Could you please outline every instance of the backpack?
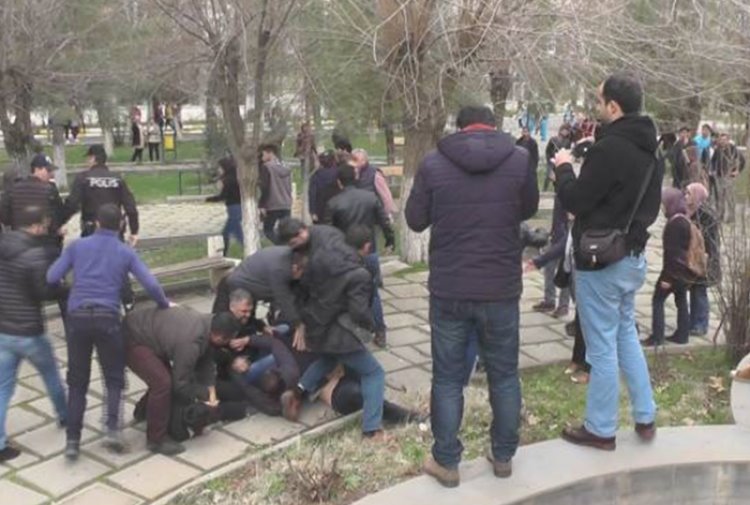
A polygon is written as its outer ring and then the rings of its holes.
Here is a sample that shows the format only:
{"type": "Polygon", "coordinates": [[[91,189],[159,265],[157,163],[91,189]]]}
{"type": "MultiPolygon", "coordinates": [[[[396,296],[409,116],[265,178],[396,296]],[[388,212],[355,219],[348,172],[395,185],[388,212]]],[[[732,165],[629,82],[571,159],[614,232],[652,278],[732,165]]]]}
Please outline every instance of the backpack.
{"type": "Polygon", "coordinates": [[[690,241],[686,256],[688,270],[694,276],[696,280],[701,279],[705,279],[707,275],[707,255],[703,235],[698,226],[694,223],[684,214],[676,214],[673,219],[679,216],[687,220],[690,225],[690,241]]]}

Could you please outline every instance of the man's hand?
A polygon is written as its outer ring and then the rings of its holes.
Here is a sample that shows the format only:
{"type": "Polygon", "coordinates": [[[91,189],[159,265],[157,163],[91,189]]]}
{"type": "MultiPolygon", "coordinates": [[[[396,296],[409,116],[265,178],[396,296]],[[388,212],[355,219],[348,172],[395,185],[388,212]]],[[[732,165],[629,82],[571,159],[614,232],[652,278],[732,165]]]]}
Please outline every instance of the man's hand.
{"type": "Polygon", "coordinates": [[[260,210],[259,208],[259,214],[261,219],[265,219],[267,213],[266,209],[261,208],[260,210]]]}
{"type": "Polygon", "coordinates": [[[666,290],[668,290],[672,288],[671,283],[665,281],[661,281],[660,284],[661,289],[666,290]]]}
{"type": "Polygon", "coordinates": [[[262,334],[266,336],[271,337],[275,336],[274,330],[272,326],[268,325],[265,325],[262,331],[262,334]]]}
{"type": "Polygon", "coordinates": [[[215,386],[209,386],[208,389],[209,397],[208,401],[204,402],[207,405],[211,407],[215,407],[219,405],[219,403],[216,392],[215,386]]]}
{"type": "MultiPolygon", "coordinates": [[[[555,167],[557,167],[563,164],[568,163],[572,164],[574,160],[572,153],[569,149],[560,149],[556,154],[553,160],[555,167]]],[[[552,180],[554,180],[554,172],[552,172],[551,175],[552,180]]]]}
{"type": "Polygon", "coordinates": [[[168,308],[173,308],[178,307],[180,306],[176,303],[170,300],[169,302],[168,300],[168,308]]]}
{"type": "Polygon", "coordinates": [[[738,176],[739,172],[736,170],[735,170],[731,172],[730,175],[731,178],[736,178],[738,176]]]}
{"type": "Polygon", "coordinates": [[[242,350],[249,344],[250,338],[249,336],[241,338],[236,338],[229,341],[229,346],[232,350],[237,352],[242,350]]]}
{"type": "Polygon", "coordinates": [[[304,324],[300,324],[295,330],[293,340],[293,348],[301,352],[303,352],[307,350],[305,338],[306,332],[304,324]]]}
{"type": "Polygon", "coordinates": [[[138,242],[138,235],[132,234],[129,237],[128,241],[131,247],[135,248],[138,242]]]}
{"type": "Polygon", "coordinates": [[[58,229],[58,232],[57,232],[60,237],[65,237],[67,234],[67,229],[66,227],[62,227],[58,229]]]}
{"type": "Polygon", "coordinates": [[[246,373],[250,369],[250,364],[247,358],[243,356],[239,356],[233,360],[231,367],[232,370],[237,373],[242,374],[246,373]]]}
{"type": "Polygon", "coordinates": [[[523,273],[529,273],[534,271],[538,269],[533,261],[534,260],[527,260],[523,265],[523,273]]]}

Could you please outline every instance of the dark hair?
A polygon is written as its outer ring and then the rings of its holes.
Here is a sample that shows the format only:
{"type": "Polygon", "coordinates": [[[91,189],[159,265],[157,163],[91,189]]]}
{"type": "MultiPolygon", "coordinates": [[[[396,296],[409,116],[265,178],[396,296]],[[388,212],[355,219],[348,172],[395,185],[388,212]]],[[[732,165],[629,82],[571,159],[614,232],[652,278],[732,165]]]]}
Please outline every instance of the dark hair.
{"type": "Polygon", "coordinates": [[[640,82],[632,75],[621,73],[610,75],[605,81],[602,87],[603,98],[605,103],[614,102],[618,104],[624,114],[632,114],[637,113],[641,110],[643,99],[643,90],[640,82]]]}
{"type": "Polygon", "coordinates": [[[277,229],[277,238],[279,243],[284,244],[288,243],[292,239],[297,236],[302,229],[306,228],[306,225],[298,219],[289,217],[290,218],[285,218],[278,222],[277,229]]]}
{"type": "Polygon", "coordinates": [[[686,126],[683,126],[679,128],[678,133],[680,133],[684,131],[689,133],[691,129],[686,126]]]}
{"type": "Polygon", "coordinates": [[[711,126],[707,123],[704,123],[701,127],[701,128],[705,128],[712,132],[713,132],[713,130],[711,126]]]}
{"type": "MultiPolygon", "coordinates": [[[[260,377],[259,386],[262,391],[268,395],[275,396],[279,395],[283,390],[284,386],[284,382],[277,370],[269,370],[260,377]]],[[[290,387],[295,385],[289,385],[290,387]]]]}
{"type": "Polygon", "coordinates": [[[43,208],[39,206],[25,206],[18,214],[14,214],[14,218],[18,227],[21,228],[27,228],[34,225],[44,224],[47,215],[43,208]]]}
{"type": "Polygon", "coordinates": [[[105,149],[103,145],[99,144],[91,145],[87,151],[87,156],[92,156],[95,158],[95,162],[100,165],[106,164],[107,160],[107,154],[105,149]]]}
{"type": "Polygon", "coordinates": [[[268,143],[270,144],[264,144],[260,147],[260,151],[263,152],[270,152],[276,156],[278,157],[279,153],[279,149],[277,145],[268,143]]]}
{"type": "Polygon", "coordinates": [[[336,166],[336,156],[335,152],[331,150],[327,150],[318,156],[319,162],[321,167],[326,168],[330,168],[336,166]]]}
{"type": "Polygon", "coordinates": [[[224,177],[237,177],[237,168],[236,163],[233,156],[229,156],[222,158],[218,161],[218,165],[221,167],[224,172],[224,177]]]}
{"type": "Polygon", "coordinates": [[[346,243],[357,250],[361,249],[367,242],[372,242],[373,232],[369,227],[362,225],[353,225],[346,231],[346,243]]]}
{"type": "Polygon", "coordinates": [[[354,167],[347,163],[339,163],[337,173],[337,178],[340,183],[345,187],[350,186],[354,184],[356,180],[356,176],[354,167]]]}
{"type": "Polygon", "coordinates": [[[496,120],[492,110],[485,106],[465,106],[460,109],[456,119],[456,125],[458,129],[463,129],[472,124],[482,124],[494,127],[496,126],[496,120]]]}
{"type": "Polygon", "coordinates": [[[119,207],[114,204],[105,204],[100,206],[97,212],[96,218],[97,222],[101,228],[112,231],[119,231],[121,226],[122,216],[119,207]]]}
{"type": "Polygon", "coordinates": [[[334,148],[337,150],[341,150],[351,154],[352,150],[352,144],[347,138],[343,137],[334,138],[334,148]]]}
{"type": "Polygon", "coordinates": [[[240,329],[240,323],[231,312],[223,312],[216,314],[212,317],[210,330],[212,334],[219,334],[223,339],[228,340],[236,336],[240,329]]]}

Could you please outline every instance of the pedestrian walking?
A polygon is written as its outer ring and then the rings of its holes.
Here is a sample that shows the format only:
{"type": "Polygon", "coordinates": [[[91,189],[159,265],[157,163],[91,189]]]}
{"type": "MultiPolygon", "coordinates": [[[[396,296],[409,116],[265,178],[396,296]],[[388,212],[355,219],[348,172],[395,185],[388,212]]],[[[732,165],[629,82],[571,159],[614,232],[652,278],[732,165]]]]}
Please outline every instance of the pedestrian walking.
{"type": "Polygon", "coordinates": [[[65,392],[61,382],[59,369],[49,340],[45,333],[43,302],[60,297],[56,289],[46,283],[45,274],[50,263],[42,238],[49,232],[49,220],[43,208],[31,206],[15,210],[14,216],[15,229],[0,234],[0,464],[20,456],[21,451],[9,443],[5,429],[10,401],[13,396],[19,368],[23,360],[29,360],[39,373],[52,402],[59,426],[65,426],[68,420],[65,392]]]}

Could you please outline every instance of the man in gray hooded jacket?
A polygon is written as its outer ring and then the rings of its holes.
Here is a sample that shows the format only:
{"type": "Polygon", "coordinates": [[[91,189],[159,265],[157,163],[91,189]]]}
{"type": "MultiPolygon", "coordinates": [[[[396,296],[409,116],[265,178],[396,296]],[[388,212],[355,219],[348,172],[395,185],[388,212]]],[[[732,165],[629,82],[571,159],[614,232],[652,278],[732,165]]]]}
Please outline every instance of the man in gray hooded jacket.
{"type": "Polygon", "coordinates": [[[282,163],[278,157],[278,148],[271,144],[262,146],[261,151],[262,162],[260,168],[260,192],[259,207],[264,229],[265,236],[275,244],[278,245],[275,229],[277,221],[291,216],[292,196],[291,169],[282,163]]]}

